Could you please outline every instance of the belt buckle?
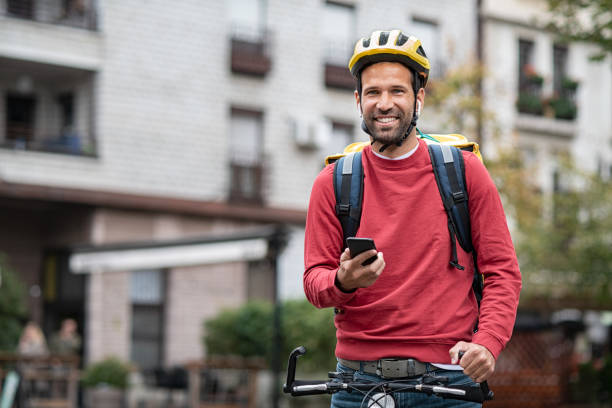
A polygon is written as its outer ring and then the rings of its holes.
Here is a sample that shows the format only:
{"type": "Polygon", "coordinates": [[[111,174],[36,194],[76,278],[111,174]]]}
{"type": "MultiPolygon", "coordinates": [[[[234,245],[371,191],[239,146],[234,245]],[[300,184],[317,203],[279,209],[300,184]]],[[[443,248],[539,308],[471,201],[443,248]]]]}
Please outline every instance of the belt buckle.
{"type": "Polygon", "coordinates": [[[422,374],[417,373],[417,360],[411,359],[397,359],[389,358],[380,360],[376,371],[380,371],[377,374],[383,378],[391,378],[414,377],[421,375],[422,374]]]}

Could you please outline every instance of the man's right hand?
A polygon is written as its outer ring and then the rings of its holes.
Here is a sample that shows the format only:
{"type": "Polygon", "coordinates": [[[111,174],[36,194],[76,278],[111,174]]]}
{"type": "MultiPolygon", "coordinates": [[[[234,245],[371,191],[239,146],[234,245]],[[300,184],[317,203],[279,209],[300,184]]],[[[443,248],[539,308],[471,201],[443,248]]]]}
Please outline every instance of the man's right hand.
{"type": "Polygon", "coordinates": [[[340,285],[340,289],[347,292],[360,288],[365,288],[371,286],[378,278],[386,266],[382,252],[378,252],[374,249],[366,251],[351,259],[348,247],[341,255],[340,260],[340,266],[336,274],[337,281],[340,285]],[[377,259],[371,264],[363,266],[362,263],[373,256],[377,256],[377,259]]]}

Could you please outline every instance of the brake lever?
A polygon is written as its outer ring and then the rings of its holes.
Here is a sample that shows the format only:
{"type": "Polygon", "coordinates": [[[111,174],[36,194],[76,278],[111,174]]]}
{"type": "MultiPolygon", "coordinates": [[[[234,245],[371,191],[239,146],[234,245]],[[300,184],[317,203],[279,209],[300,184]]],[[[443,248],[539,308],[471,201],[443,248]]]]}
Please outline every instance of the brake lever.
{"type": "Polygon", "coordinates": [[[293,350],[290,354],[288,361],[287,372],[287,377],[286,382],[283,387],[283,393],[291,393],[293,384],[295,380],[295,375],[298,357],[306,353],[306,347],[300,346],[293,350]]]}

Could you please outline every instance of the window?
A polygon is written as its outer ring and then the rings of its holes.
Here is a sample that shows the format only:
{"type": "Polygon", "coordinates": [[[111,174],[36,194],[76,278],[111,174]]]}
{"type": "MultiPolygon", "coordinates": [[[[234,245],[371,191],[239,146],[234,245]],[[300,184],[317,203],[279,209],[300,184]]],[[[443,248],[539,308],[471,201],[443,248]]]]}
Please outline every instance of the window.
{"type": "Polygon", "coordinates": [[[263,203],[263,157],[262,142],[263,136],[262,113],[254,111],[233,108],[231,112],[230,133],[230,166],[231,176],[230,199],[255,203],[263,203]]]}
{"type": "Polygon", "coordinates": [[[331,2],[326,2],[323,15],[323,36],[325,55],[325,61],[333,65],[346,66],[350,58],[354,44],[355,38],[353,27],[355,27],[354,8],[350,6],[331,2]]]}
{"type": "Polygon", "coordinates": [[[232,72],[259,76],[263,76],[269,71],[271,64],[267,49],[269,40],[265,20],[265,4],[264,0],[230,0],[229,5],[231,32],[231,66],[232,72]]]}
{"type": "Polygon", "coordinates": [[[325,154],[330,154],[343,152],[345,147],[353,141],[353,125],[336,121],[332,121],[332,125],[331,134],[327,146],[322,150],[328,153],[325,154]]]}
{"type": "Polygon", "coordinates": [[[563,45],[555,44],[553,47],[553,90],[556,95],[561,95],[563,92],[563,82],[567,75],[568,48],[563,45]]]}
{"type": "Polygon", "coordinates": [[[74,94],[69,92],[58,95],[57,100],[57,105],[59,109],[59,123],[60,127],[57,134],[59,135],[57,139],[50,142],[47,147],[50,150],[72,153],[76,154],[80,154],[82,150],[82,138],[76,128],[75,119],[75,99],[74,94]]]}
{"type": "Polygon", "coordinates": [[[36,100],[34,96],[12,95],[8,94],[6,98],[6,139],[20,145],[25,148],[27,142],[32,141],[34,137],[35,114],[36,100]]]}
{"type": "Polygon", "coordinates": [[[353,79],[347,68],[348,62],[350,59],[356,38],[353,27],[355,26],[355,17],[354,8],[347,5],[330,2],[326,2],[323,14],[322,29],[322,36],[325,65],[325,80],[326,86],[351,90],[355,88],[353,79]]]}
{"type": "Polygon", "coordinates": [[[33,0],[6,0],[6,6],[7,10],[10,15],[25,18],[31,19],[33,16],[33,0]]]}
{"type": "Polygon", "coordinates": [[[533,73],[532,61],[533,55],[534,44],[532,41],[520,39],[519,42],[519,63],[518,67],[519,71],[519,90],[524,90],[529,87],[530,82],[529,79],[529,75],[533,73]]]}
{"type": "Polygon", "coordinates": [[[430,78],[439,78],[443,77],[445,70],[445,65],[442,59],[440,35],[437,23],[423,19],[417,18],[413,18],[413,19],[409,34],[413,35],[420,39],[423,48],[430,62],[430,78]]]}
{"type": "Polygon", "coordinates": [[[164,273],[160,270],[142,270],[132,272],[130,282],[130,294],[132,305],[131,359],[141,370],[150,370],[161,366],[163,353],[163,322],[165,295],[164,273]]]}

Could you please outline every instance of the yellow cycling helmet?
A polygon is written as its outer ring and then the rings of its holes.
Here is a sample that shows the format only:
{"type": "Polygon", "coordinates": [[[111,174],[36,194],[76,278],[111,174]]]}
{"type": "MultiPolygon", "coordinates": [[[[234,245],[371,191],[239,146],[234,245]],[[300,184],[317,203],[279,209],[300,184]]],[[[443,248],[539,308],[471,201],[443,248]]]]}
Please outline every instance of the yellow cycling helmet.
{"type": "Polygon", "coordinates": [[[421,41],[416,37],[404,34],[401,30],[396,29],[389,31],[375,31],[368,37],[361,38],[355,45],[353,54],[349,62],[348,67],[352,75],[359,80],[360,73],[368,65],[379,62],[398,62],[403,64],[416,73],[415,78],[415,93],[420,87],[425,87],[429,75],[430,65],[429,61],[421,45],[421,41]],[[416,77],[421,80],[417,82],[416,77]]]}

